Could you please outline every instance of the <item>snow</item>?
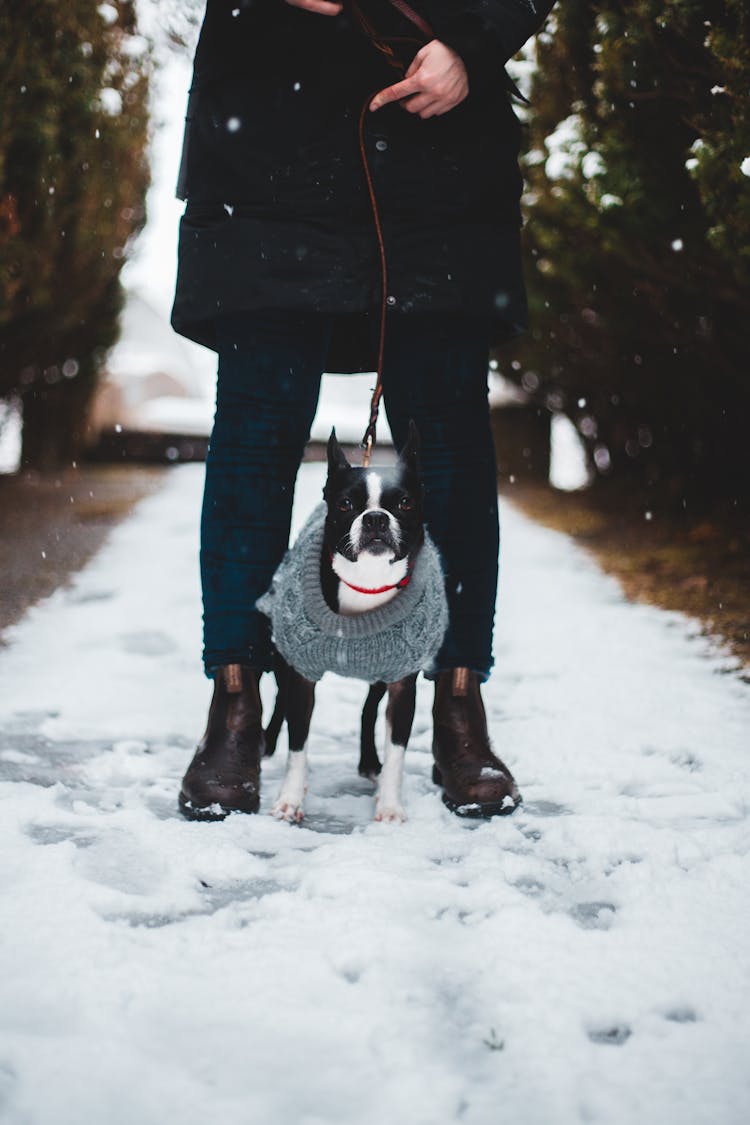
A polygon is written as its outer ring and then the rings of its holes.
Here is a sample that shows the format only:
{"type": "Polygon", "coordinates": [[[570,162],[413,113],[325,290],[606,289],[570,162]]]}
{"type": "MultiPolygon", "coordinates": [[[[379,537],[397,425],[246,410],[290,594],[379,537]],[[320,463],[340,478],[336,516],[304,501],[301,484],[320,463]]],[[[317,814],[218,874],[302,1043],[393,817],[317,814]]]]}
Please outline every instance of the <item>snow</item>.
{"type": "MultiPolygon", "coordinates": [[[[2,925],[0,929],[0,1116],[7,1125],[71,1125],[100,1120],[114,1125],[292,1120],[311,1125],[380,1125],[383,1121],[547,1124],[553,1122],[740,1124],[750,1112],[748,968],[748,691],[728,660],[684,617],[626,603],[617,585],[564,537],[534,525],[505,503],[497,668],[484,693],[497,747],[518,779],[526,802],[511,818],[464,823],[445,810],[430,779],[430,686],[420,682],[415,732],[405,759],[404,825],[373,823],[372,785],[356,775],[357,733],[365,686],[327,676],[319,687],[311,739],[311,775],[305,824],[298,829],[267,816],[283,776],[283,748],[265,764],[262,814],[212,825],[188,823],[176,813],[176,791],[205,718],[210,689],[199,673],[197,534],[202,469],[190,464],[171,471],[163,491],[143,501],[71,586],[34,609],[7,636],[0,658],[0,821],[2,925]]],[[[323,466],[308,463],[299,476],[295,528],[321,494],[323,466]]]]}
{"type": "MultiPolygon", "coordinates": [[[[312,441],[327,442],[331,429],[334,425],[340,442],[356,444],[360,443],[369,419],[370,400],[376,377],[374,372],[354,375],[336,375],[328,374],[323,377],[317,411],[311,431],[312,441]]],[[[377,430],[377,441],[385,445],[392,440],[384,406],[380,412],[377,430]]]]}
{"type": "Polygon", "coordinates": [[[128,382],[146,379],[155,373],[165,373],[182,383],[185,390],[191,397],[203,398],[208,402],[212,399],[209,391],[214,378],[216,362],[213,353],[198,347],[174,332],[169,323],[168,315],[158,301],[154,302],[144,298],[136,291],[131,291],[121,317],[121,339],[107,358],[106,373],[119,385],[126,387],[128,382]]]}
{"type": "Polygon", "coordinates": [[[109,25],[113,24],[118,19],[118,13],[116,8],[113,4],[105,3],[101,3],[97,8],[98,13],[104,22],[109,25]]]}
{"type": "Polygon", "coordinates": [[[557,411],[552,414],[551,423],[551,450],[549,479],[551,484],[559,490],[572,491],[584,488],[591,484],[593,475],[587,463],[585,448],[576,427],[570,419],[561,412],[557,411]]]}
{"type": "Polygon", "coordinates": [[[601,154],[594,150],[586,152],[581,161],[581,168],[584,178],[589,179],[598,176],[603,176],[606,172],[606,166],[603,158],[601,154]]]}
{"type": "Polygon", "coordinates": [[[13,473],[17,471],[20,465],[21,449],[21,431],[22,427],[20,406],[17,402],[0,402],[0,474],[13,473]]]}
{"type": "Polygon", "coordinates": [[[122,112],[123,104],[121,94],[116,89],[109,87],[104,87],[99,94],[99,102],[102,109],[105,113],[111,116],[119,116],[122,112]]]}
{"type": "Polygon", "coordinates": [[[548,180],[573,179],[578,168],[587,153],[586,145],[582,139],[582,121],[580,115],[574,113],[559,122],[553,131],[544,140],[544,144],[549,154],[545,162],[545,172],[548,180]]]}

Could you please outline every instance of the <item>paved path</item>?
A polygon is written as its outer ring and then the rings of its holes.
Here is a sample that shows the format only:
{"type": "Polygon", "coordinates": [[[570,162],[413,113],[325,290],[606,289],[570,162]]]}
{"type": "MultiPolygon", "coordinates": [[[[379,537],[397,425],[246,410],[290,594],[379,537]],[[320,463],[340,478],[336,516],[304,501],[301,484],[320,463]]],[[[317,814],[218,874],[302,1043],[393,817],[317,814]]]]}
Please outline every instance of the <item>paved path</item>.
{"type": "MultiPolygon", "coordinates": [[[[196,672],[199,641],[196,534],[201,468],[174,469],[162,491],[142,503],[70,588],[29,612],[0,658],[0,1121],[12,1125],[146,1125],[290,1121],[302,1125],[626,1123],[738,1125],[750,1119],[748,944],[750,693],[688,620],[624,602],[617,586],[564,538],[505,508],[498,668],[485,693],[495,741],[519,778],[526,804],[511,818],[478,824],[460,822],[445,810],[429,779],[429,687],[423,683],[405,787],[408,822],[403,826],[372,824],[372,787],[356,775],[358,710],[364,686],[328,677],[321,686],[311,745],[313,772],[304,828],[238,815],[218,825],[188,824],[176,814],[176,788],[205,717],[209,688],[196,672]]],[[[300,479],[297,524],[320,494],[323,466],[305,465],[300,479]]],[[[270,806],[284,765],[279,756],[264,771],[264,811],[270,806]]]]}

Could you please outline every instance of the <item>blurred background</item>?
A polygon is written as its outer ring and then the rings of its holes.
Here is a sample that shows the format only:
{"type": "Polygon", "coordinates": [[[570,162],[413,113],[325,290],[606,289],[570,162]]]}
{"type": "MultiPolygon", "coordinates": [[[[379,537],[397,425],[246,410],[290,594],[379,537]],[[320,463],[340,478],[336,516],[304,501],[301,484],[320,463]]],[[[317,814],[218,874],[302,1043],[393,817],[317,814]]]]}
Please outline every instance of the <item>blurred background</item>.
{"type": "MultiPolygon", "coordinates": [[[[531,103],[515,110],[526,126],[522,160],[526,181],[524,242],[532,327],[530,333],[492,358],[490,384],[501,484],[534,514],[621,556],[624,536],[636,558],[632,574],[670,586],[677,566],[687,608],[710,595],[720,616],[727,594],[714,596],[718,571],[747,578],[748,412],[750,398],[750,14],[745,0],[697,4],[690,0],[559,0],[543,31],[508,67],[531,103]]],[[[199,2],[33,0],[0,7],[0,505],[0,530],[18,531],[22,515],[61,494],[77,506],[96,501],[89,525],[105,523],[158,481],[151,467],[204,457],[213,413],[214,355],[174,335],[169,327],[178,222],[183,205],[173,198],[192,52],[204,6],[199,2]]],[[[313,439],[324,438],[333,422],[349,442],[361,436],[372,377],[326,377],[313,439]]],[[[745,611],[732,626],[740,643],[749,630],[745,611]]]]}

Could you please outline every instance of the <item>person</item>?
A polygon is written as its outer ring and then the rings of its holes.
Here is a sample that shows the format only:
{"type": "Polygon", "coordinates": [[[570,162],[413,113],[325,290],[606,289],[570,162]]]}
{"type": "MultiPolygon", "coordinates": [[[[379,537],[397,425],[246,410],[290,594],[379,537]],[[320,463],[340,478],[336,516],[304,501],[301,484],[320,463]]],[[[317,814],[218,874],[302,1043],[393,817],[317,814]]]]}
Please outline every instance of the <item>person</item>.
{"type": "Polygon", "coordinates": [[[528,323],[520,250],[522,180],[517,162],[522,126],[513,110],[506,61],[541,27],[553,3],[542,0],[208,0],[194,62],[178,190],[187,207],[181,220],[173,327],[218,353],[216,410],[206,467],[200,558],[204,613],[204,666],[215,685],[206,731],[182,783],[180,806],[186,815],[203,820],[258,808],[263,748],[259,680],[274,658],[268,619],[255,608],[288,544],[294,483],[315,412],[322,372],[374,371],[383,277],[387,279],[382,377],[385,409],[396,446],[404,444],[410,417],[421,433],[427,526],[443,557],[450,624],[435,664],[434,774],[451,809],[490,812],[512,811],[518,794],[509,771],[492,752],[479,685],[490,675],[499,550],[496,471],[487,400],[488,349],[523,333],[528,323]],[[368,179],[377,205],[381,255],[368,179]]]}

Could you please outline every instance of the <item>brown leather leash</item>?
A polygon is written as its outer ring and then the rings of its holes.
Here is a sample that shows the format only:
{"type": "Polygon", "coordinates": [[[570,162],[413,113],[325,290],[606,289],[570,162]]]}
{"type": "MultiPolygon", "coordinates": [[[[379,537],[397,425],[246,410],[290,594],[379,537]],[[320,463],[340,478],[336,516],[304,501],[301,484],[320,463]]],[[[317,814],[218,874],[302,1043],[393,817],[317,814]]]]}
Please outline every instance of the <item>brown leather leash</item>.
{"type": "MultiPolygon", "coordinates": [[[[360,154],[368,191],[378,245],[381,273],[381,302],[376,383],[371,397],[369,421],[361,443],[363,451],[363,468],[369,466],[372,449],[375,443],[377,422],[383,389],[382,380],[388,294],[387,261],[378,205],[364,140],[364,125],[369,105],[378,90],[373,90],[364,101],[359,115],[358,134],[360,154]]],[[[362,29],[376,49],[382,53],[393,68],[403,74],[404,66],[390,45],[394,42],[416,42],[421,44],[421,40],[410,37],[383,37],[377,32],[361,10],[356,0],[350,0],[351,7],[362,29]]],[[[403,0],[388,0],[394,7],[417,27],[427,42],[435,36],[429,24],[403,0]]]]}

